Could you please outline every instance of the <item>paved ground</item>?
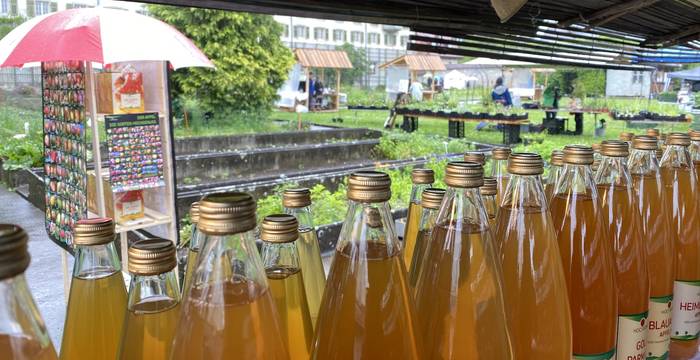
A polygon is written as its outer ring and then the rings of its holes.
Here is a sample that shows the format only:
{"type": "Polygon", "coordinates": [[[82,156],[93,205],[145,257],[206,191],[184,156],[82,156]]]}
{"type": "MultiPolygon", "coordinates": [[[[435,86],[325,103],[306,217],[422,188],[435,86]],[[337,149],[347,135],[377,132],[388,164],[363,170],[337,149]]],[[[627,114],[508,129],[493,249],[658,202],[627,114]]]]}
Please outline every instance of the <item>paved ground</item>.
{"type": "MultiPolygon", "coordinates": [[[[0,204],[4,204],[0,209],[0,223],[11,223],[21,225],[29,235],[29,248],[31,256],[31,262],[26,274],[28,284],[40,311],[46,323],[47,328],[57,350],[60,346],[66,305],[66,298],[64,292],[64,281],[62,269],[61,256],[62,249],[49,240],[44,227],[44,213],[15,193],[0,185],[0,204]]],[[[72,257],[68,254],[69,264],[69,269],[72,269],[72,257]]]]}

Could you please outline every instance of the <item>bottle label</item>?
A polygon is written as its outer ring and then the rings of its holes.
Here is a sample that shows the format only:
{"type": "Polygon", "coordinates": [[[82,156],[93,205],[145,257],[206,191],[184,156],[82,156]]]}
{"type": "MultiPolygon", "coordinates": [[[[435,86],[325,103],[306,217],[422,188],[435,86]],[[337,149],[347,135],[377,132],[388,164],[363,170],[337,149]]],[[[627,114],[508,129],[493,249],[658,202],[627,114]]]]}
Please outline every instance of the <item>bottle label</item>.
{"type": "Polygon", "coordinates": [[[649,326],[647,338],[647,360],[668,360],[671,331],[672,313],[672,307],[673,295],[669,295],[662,297],[651,297],[650,300],[649,316],[648,320],[649,326]]]}
{"type": "Polygon", "coordinates": [[[646,341],[648,325],[648,312],[629,315],[618,315],[618,322],[617,349],[617,354],[616,358],[619,360],[644,360],[646,353],[646,341]]]}
{"type": "Polygon", "coordinates": [[[697,339],[700,331],[700,281],[688,281],[676,280],[674,283],[674,293],[672,315],[672,331],[671,338],[675,340],[692,340],[697,339]]]}
{"type": "Polygon", "coordinates": [[[596,354],[573,354],[572,356],[572,360],[612,360],[615,356],[615,349],[613,349],[609,351],[604,353],[596,354]]]}

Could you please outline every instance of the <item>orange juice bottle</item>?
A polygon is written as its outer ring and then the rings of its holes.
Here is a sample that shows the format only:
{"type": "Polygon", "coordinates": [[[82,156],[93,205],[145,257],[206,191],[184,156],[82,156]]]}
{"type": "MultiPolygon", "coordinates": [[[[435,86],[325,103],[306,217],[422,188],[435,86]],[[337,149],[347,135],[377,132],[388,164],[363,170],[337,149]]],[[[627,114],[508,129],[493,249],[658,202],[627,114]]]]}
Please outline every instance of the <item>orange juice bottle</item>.
{"type": "Polygon", "coordinates": [[[673,222],[677,232],[676,253],[676,274],[672,309],[671,358],[679,357],[692,356],[697,353],[698,337],[700,330],[700,276],[700,235],[697,227],[700,222],[698,211],[698,198],[695,171],[688,149],[691,141],[688,134],[680,133],[669,133],[666,138],[666,147],[660,165],[663,184],[672,207],[666,210],[672,212],[673,222]]]}
{"type": "Polygon", "coordinates": [[[551,212],[557,235],[568,290],[572,321],[573,335],[573,359],[612,359],[615,353],[617,320],[617,295],[615,283],[615,267],[613,250],[598,200],[598,194],[590,167],[593,162],[593,149],[587,146],[569,145],[564,148],[564,168],[555,190],[551,205],[551,212]]]}
{"type": "Polygon", "coordinates": [[[182,294],[188,289],[191,282],[192,275],[197,259],[197,258],[201,245],[203,234],[198,228],[199,216],[199,202],[195,202],[191,204],[190,211],[190,217],[192,225],[192,231],[190,241],[188,245],[188,252],[184,279],[182,289],[182,294]]]}
{"type": "Polygon", "coordinates": [[[418,235],[416,241],[416,247],[412,261],[409,267],[409,284],[412,290],[415,291],[416,282],[422,268],[426,252],[431,240],[433,230],[445,191],[444,189],[428,188],[423,192],[421,201],[422,211],[419,226],[418,235]]]}
{"type": "Polygon", "coordinates": [[[434,181],[434,172],[430,169],[414,169],[411,174],[412,181],[413,185],[412,189],[407,217],[406,228],[404,233],[403,242],[404,246],[403,253],[404,264],[408,267],[412,260],[415,249],[421,211],[421,193],[427,188],[429,188],[434,181]]]}
{"type": "Polygon", "coordinates": [[[323,297],[314,340],[311,359],[399,359],[403,360],[422,359],[422,347],[415,323],[415,311],[407,280],[401,250],[388,202],[391,196],[391,180],[387,174],[373,171],[363,171],[352,174],[348,181],[348,211],[340,233],[323,297]]]}
{"type": "Polygon", "coordinates": [[[689,130],[689,135],[691,139],[691,144],[688,149],[690,155],[692,159],[695,170],[696,178],[696,183],[700,184],[700,130],[689,130]]]}
{"type": "Polygon", "coordinates": [[[497,147],[492,150],[492,164],[490,176],[495,178],[498,182],[497,195],[497,203],[500,207],[501,200],[501,196],[503,193],[508,182],[509,174],[507,170],[508,159],[512,151],[510,148],[504,147],[497,147]]]}
{"type": "Polygon", "coordinates": [[[631,145],[631,141],[632,143],[634,137],[634,133],[630,132],[621,132],[619,135],[619,140],[625,142],[629,145],[631,145]]]}
{"type": "Polygon", "coordinates": [[[618,299],[617,359],[643,359],[646,355],[646,341],[648,329],[649,294],[649,281],[646,256],[646,242],[642,235],[641,215],[639,213],[632,184],[632,179],[627,166],[627,158],[629,154],[629,144],[623,141],[610,140],[602,142],[602,160],[595,177],[605,222],[614,247],[616,270],[616,279],[618,299]]]}
{"type": "Polygon", "coordinates": [[[9,224],[0,224],[0,355],[3,359],[16,360],[57,360],[56,353],[43,321],[27,284],[24,274],[30,263],[30,255],[28,251],[28,237],[25,231],[18,226],[9,224]]]}
{"type": "Polygon", "coordinates": [[[673,285],[675,277],[675,259],[674,244],[676,240],[676,233],[671,220],[668,200],[662,184],[656,153],[658,146],[658,141],[650,136],[636,136],[633,141],[633,149],[630,154],[628,164],[633,181],[636,202],[641,214],[642,235],[646,242],[647,260],[649,277],[650,297],[649,302],[648,331],[646,343],[648,359],[664,359],[668,357],[671,331],[671,307],[673,296],[673,285]]]}
{"type": "Polygon", "coordinates": [[[480,192],[489,221],[489,225],[492,229],[495,228],[495,224],[498,212],[499,206],[497,202],[497,189],[498,183],[496,179],[492,177],[484,177],[484,184],[479,188],[480,192]]]}
{"type": "Polygon", "coordinates": [[[565,278],[555,232],[542,185],[543,161],[539,155],[526,153],[514,153],[510,156],[508,170],[511,176],[505,192],[499,213],[495,235],[499,246],[497,250],[503,270],[503,290],[505,298],[511,300],[506,307],[510,335],[513,345],[513,359],[570,359],[572,352],[572,325],[565,278]]]}
{"type": "Polygon", "coordinates": [[[479,190],[483,183],[483,166],[472,162],[451,162],[446,167],[445,182],[448,186],[416,285],[416,307],[425,345],[426,359],[513,359],[512,350],[507,328],[502,290],[502,278],[495,252],[492,234],[479,190]]]}
{"type": "Polygon", "coordinates": [[[601,148],[601,144],[599,143],[595,143],[591,145],[591,146],[594,152],[593,159],[594,157],[594,161],[590,168],[594,174],[597,170],[600,163],[602,157],[600,153],[601,148]]]}
{"type": "Polygon", "coordinates": [[[544,187],[546,199],[549,204],[551,202],[556,184],[560,176],[563,165],[563,152],[559,150],[555,150],[551,152],[551,157],[548,177],[546,179],[544,187]]]}

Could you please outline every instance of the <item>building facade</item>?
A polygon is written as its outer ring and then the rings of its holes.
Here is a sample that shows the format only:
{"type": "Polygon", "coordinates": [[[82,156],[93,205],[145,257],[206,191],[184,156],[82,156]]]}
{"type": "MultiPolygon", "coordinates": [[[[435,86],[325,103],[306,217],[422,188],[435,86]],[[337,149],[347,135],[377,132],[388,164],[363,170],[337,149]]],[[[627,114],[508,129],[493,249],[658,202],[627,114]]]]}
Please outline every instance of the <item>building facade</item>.
{"type": "Polygon", "coordinates": [[[29,18],[46,14],[57,11],[75,8],[83,8],[100,6],[108,8],[120,9],[141,12],[146,12],[143,4],[131,2],[111,0],[0,0],[0,16],[21,16],[29,18]]]}

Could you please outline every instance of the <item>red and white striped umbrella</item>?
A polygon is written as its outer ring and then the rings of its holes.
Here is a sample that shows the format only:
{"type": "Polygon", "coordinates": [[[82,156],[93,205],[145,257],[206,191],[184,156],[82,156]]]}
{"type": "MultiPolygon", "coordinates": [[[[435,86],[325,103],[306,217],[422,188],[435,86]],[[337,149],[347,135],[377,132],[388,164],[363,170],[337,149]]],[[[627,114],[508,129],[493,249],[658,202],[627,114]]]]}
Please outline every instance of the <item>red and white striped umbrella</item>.
{"type": "Polygon", "coordinates": [[[79,60],[108,64],[127,61],[169,61],[175,69],[185,67],[215,67],[212,63],[187,37],[171,26],[153,18],[129,11],[101,8],[86,8],[61,11],[33,18],[17,27],[0,41],[0,67],[17,67],[34,62],[79,60]]]}

